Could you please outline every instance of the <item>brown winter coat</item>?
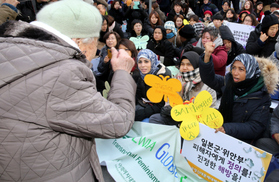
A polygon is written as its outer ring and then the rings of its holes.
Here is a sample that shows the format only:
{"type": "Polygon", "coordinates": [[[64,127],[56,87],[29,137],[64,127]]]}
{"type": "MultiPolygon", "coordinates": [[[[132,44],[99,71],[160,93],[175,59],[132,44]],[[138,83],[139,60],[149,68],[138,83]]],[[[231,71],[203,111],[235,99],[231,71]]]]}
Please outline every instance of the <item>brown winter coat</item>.
{"type": "Polygon", "coordinates": [[[15,20],[18,14],[19,13],[17,13],[9,7],[5,5],[3,5],[1,6],[0,4],[0,25],[9,20],[15,20]]]}
{"type": "Polygon", "coordinates": [[[135,106],[135,97],[136,85],[132,78],[127,72],[120,70],[116,71],[112,80],[111,87],[107,100],[96,91],[95,79],[91,71],[86,65],[87,61],[81,52],[56,36],[39,28],[23,22],[8,22],[0,28],[0,130],[0,159],[1,163],[0,172],[0,181],[34,181],[89,182],[94,181],[93,172],[98,181],[104,181],[96,151],[94,138],[118,138],[124,136],[131,128],[134,120],[135,106]]]}

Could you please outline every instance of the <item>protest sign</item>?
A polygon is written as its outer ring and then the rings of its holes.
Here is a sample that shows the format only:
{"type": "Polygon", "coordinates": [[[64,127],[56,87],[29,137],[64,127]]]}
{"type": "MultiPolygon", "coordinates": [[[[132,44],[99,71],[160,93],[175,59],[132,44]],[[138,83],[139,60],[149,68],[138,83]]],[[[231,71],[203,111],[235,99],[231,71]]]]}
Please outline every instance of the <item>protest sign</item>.
{"type": "Polygon", "coordinates": [[[194,172],[208,181],[218,182],[225,181],[232,182],[230,181],[237,182],[263,181],[265,177],[272,155],[248,144],[232,137],[221,132],[215,133],[215,130],[208,127],[200,123],[199,123],[200,133],[198,137],[191,141],[185,140],[183,141],[182,155],[186,157],[190,166],[192,167],[194,172]]]}
{"type": "Polygon", "coordinates": [[[194,103],[191,102],[186,105],[177,105],[173,107],[171,111],[171,115],[172,119],[179,122],[182,121],[182,123],[180,127],[180,133],[182,137],[186,140],[192,140],[196,138],[198,136],[199,132],[199,122],[203,123],[212,128],[218,128],[222,126],[223,124],[223,119],[222,115],[219,111],[215,109],[210,107],[213,101],[213,99],[211,95],[208,91],[204,90],[198,94],[196,98],[194,98],[194,103]]]}
{"type": "Polygon", "coordinates": [[[178,128],[174,126],[169,126],[138,122],[135,122],[132,128],[125,137],[117,139],[96,139],[96,147],[100,162],[105,161],[108,171],[115,181],[126,181],[132,182],[136,181],[153,182],[177,182],[195,182],[206,181],[194,173],[184,157],[180,154],[181,140],[178,128]]]}
{"type": "Polygon", "coordinates": [[[136,49],[146,49],[147,44],[149,39],[149,36],[147,35],[142,36],[136,37],[132,37],[128,40],[131,40],[135,45],[136,49]]]}
{"type": "Polygon", "coordinates": [[[225,23],[231,31],[234,37],[235,41],[236,41],[242,45],[243,47],[247,47],[246,46],[251,30],[252,32],[255,28],[256,27],[252,26],[236,23],[228,22],[225,23]]]}
{"type": "Polygon", "coordinates": [[[182,88],[181,82],[178,80],[173,78],[167,79],[170,77],[168,76],[165,77],[161,75],[157,76],[155,75],[149,74],[145,76],[144,80],[147,85],[151,86],[150,90],[149,88],[146,94],[149,100],[154,103],[158,103],[162,101],[163,98],[166,103],[169,99],[169,103],[172,107],[176,105],[184,103],[181,97],[177,92],[179,92],[182,88]]]}

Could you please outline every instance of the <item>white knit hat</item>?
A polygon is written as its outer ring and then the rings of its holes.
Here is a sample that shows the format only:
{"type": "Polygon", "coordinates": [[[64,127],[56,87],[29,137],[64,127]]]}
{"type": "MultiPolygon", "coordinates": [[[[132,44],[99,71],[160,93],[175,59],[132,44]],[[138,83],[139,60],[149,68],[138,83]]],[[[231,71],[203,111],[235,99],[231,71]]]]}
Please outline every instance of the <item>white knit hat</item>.
{"type": "Polygon", "coordinates": [[[42,22],[54,28],[59,31],[63,34],[71,38],[83,38],[98,37],[101,29],[102,23],[102,18],[100,13],[97,8],[81,0],[63,0],[54,2],[47,5],[37,13],[36,20],[42,22]]]}

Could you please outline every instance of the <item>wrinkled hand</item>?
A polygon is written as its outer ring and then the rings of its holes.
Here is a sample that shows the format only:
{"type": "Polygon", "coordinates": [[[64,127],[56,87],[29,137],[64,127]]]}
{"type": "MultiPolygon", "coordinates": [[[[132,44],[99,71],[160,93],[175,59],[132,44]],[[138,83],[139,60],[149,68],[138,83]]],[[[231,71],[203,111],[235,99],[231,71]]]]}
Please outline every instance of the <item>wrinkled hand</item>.
{"type": "Polygon", "coordinates": [[[20,2],[16,0],[3,0],[2,3],[5,3],[13,5],[14,7],[18,6],[16,5],[20,3],[20,2]]]}
{"type": "Polygon", "coordinates": [[[207,42],[205,45],[205,54],[211,55],[215,48],[215,44],[212,42],[207,42]]]}
{"type": "Polygon", "coordinates": [[[222,127],[215,129],[215,133],[219,132],[226,133],[224,127],[222,125],[222,127]]]}
{"type": "Polygon", "coordinates": [[[264,42],[268,39],[268,35],[267,37],[266,33],[261,32],[260,39],[263,43],[264,42]]]}
{"type": "Polygon", "coordinates": [[[279,133],[277,133],[273,135],[275,139],[279,146],[279,133]]]}
{"type": "Polygon", "coordinates": [[[113,47],[111,48],[112,56],[111,63],[113,71],[120,70],[124,70],[130,73],[135,63],[135,61],[129,55],[125,50],[121,49],[118,51],[113,47]]]}

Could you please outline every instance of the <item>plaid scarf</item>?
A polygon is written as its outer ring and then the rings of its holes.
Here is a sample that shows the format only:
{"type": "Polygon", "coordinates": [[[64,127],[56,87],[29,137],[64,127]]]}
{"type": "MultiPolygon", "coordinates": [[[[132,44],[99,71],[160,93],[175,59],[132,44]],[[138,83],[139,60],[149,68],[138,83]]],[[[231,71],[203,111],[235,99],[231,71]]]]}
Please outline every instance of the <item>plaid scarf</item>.
{"type": "Polygon", "coordinates": [[[187,72],[182,72],[181,75],[182,73],[182,78],[183,82],[185,82],[185,84],[184,84],[182,89],[183,89],[182,91],[183,95],[182,97],[183,101],[191,99],[189,97],[189,92],[194,88],[197,83],[201,82],[200,74],[199,69],[200,68],[196,68],[195,70],[187,72]]]}

